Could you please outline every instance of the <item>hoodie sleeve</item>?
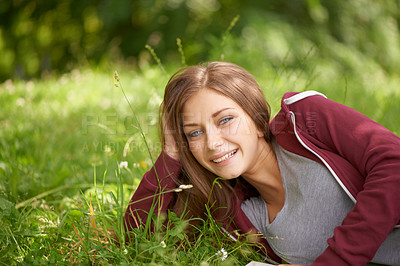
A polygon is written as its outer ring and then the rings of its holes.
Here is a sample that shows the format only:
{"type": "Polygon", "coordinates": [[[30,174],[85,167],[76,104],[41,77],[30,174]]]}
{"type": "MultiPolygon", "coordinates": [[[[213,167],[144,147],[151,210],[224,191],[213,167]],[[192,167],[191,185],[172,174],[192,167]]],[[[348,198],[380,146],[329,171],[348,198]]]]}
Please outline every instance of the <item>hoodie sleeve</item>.
{"type": "Polygon", "coordinates": [[[124,216],[124,226],[126,231],[129,231],[140,226],[142,224],[146,224],[149,212],[157,213],[160,211],[165,211],[172,198],[174,192],[170,191],[176,188],[176,181],[181,171],[181,166],[180,162],[167,155],[165,152],[162,152],[150,170],[146,172],[131,199],[124,216]]]}
{"type": "Polygon", "coordinates": [[[319,157],[340,172],[341,162],[351,164],[356,170],[361,178],[352,176],[342,176],[341,180],[346,184],[356,201],[354,209],[348,213],[341,225],[335,228],[333,237],[328,240],[328,248],[316,260],[312,265],[365,265],[372,260],[376,252],[387,236],[400,221],[400,138],[379,124],[363,115],[355,110],[320,96],[312,96],[290,106],[292,114],[300,113],[304,115],[299,118],[300,129],[298,134],[304,143],[310,146],[318,147],[319,157]],[[338,155],[343,159],[338,160],[328,154],[338,155]],[[311,122],[306,119],[307,115],[313,118],[311,122]]]}

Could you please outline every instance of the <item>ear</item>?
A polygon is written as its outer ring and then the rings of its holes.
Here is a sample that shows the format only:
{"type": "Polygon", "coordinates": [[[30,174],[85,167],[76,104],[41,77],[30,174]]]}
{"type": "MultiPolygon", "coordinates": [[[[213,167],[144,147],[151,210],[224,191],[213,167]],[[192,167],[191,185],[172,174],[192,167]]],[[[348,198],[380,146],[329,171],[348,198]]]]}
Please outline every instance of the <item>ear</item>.
{"type": "Polygon", "coordinates": [[[264,137],[263,131],[262,133],[260,130],[257,130],[257,134],[258,138],[264,137]]]}

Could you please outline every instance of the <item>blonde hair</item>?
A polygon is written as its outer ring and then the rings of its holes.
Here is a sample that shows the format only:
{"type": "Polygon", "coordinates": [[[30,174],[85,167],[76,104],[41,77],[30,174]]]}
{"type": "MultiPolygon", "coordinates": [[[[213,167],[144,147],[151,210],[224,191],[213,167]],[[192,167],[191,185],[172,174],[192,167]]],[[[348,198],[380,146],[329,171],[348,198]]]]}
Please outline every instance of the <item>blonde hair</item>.
{"type": "Polygon", "coordinates": [[[267,143],[271,143],[272,136],[269,128],[270,108],[258,84],[250,73],[235,64],[224,62],[211,62],[204,65],[191,66],[180,69],[171,77],[166,86],[163,103],[160,108],[160,113],[164,116],[165,120],[176,141],[182,166],[182,174],[177,182],[184,183],[191,183],[194,188],[178,193],[174,205],[175,212],[181,214],[185,206],[191,216],[204,217],[205,206],[209,206],[216,221],[223,221],[234,213],[232,201],[232,194],[238,182],[224,180],[218,181],[219,185],[213,185],[217,176],[198,163],[190,151],[186,137],[183,131],[181,115],[185,102],[198,91],[206,88],[214,90],[233,100],[242,107],[245,112],[251,117],[258,129],[262,132],[267,143]]]}

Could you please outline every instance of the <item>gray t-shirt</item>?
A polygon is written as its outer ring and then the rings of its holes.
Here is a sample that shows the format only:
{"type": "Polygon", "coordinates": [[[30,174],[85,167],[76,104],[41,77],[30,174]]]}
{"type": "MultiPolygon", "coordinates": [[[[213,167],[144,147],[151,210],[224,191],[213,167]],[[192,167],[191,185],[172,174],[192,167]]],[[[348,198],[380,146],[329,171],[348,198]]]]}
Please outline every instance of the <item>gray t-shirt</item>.
{"type": "MultiPolygon", "coordinates": [[[[242,203],[241,208],[255,227],[262,233],[275,253],[290,264],[311,264],[327,247],[327,239],[333,236],[334,228],[340,225],[347,214],[354,207],[354,203],[343,190],[326,167],[318,163],[285,150],[274,141],[275,150],[282,177],[285,190],[285,204],[272,223],[269,223],[267,205],[261,196],[249,198],[242,203]]],[[[400,229],[394,229],[375,255],[373,262],[392,265],[400,265],[400,229]]]]}

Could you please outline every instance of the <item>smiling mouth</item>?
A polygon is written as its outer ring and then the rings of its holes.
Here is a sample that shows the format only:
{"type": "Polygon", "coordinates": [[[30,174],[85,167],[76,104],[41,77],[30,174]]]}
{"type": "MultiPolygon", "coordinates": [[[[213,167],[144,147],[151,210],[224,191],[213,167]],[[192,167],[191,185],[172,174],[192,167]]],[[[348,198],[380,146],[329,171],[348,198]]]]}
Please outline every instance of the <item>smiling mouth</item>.
{"type": "Polygon", "coordinates": [[[233,151],[228,153],[221,157],[213,160],[211,160],[215,163],[220,163],[227,160],[235,155],[238,150],[239,149],[237,149],[233,151]]]}

